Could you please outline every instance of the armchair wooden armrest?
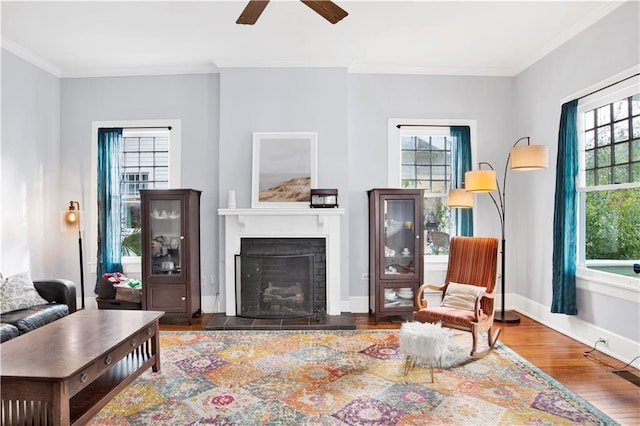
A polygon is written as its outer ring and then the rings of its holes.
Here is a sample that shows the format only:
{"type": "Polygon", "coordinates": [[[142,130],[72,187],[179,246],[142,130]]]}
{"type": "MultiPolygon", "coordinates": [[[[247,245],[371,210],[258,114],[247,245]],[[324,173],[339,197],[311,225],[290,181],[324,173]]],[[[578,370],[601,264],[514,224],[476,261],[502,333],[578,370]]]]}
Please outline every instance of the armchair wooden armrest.
{"type": "Polygon", "coordinates": [[[481,302],[482,298],[495,299],[495,291],[489,292],[488,293],[485,289],[477,295],[476,300],[475,298],[474,309],[475,317],[476,321],[479,321],[481,316],[482,311],[481,308],[481,302]]]}
{"type": "Polygon", "coordinates": [[[424,292],[426,289],[430,289],[440,291],[445,291],[446,285],[438,286],[431,284],[426,283],[421,285],[418,290],[415,297],[416,306],[420,309],[426,308],[428,304],[423,298],[424,292]]]}
{"type": "Polygon", "coordinates": [[[482,298],[486,296],[486,290],[482,290],[484,291],[479,292],[475,299],[474,308],[475,322],[477,322],[480,320],[482,312],[481,306],[481,302],[482,298]]]}

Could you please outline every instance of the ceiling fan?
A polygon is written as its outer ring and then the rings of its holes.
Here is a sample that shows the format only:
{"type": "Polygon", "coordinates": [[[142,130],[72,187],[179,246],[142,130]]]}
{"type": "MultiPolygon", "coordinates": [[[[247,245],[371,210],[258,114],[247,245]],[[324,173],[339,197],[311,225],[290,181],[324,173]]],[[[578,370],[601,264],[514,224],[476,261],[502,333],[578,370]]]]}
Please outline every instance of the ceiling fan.
{"type": "MultiPolygon", "coordinates": [[[[325,0],[314,1],[308,0],[299,0],[319,14],[331,23],[335,24],[349,14],[347,12],[331,1],[325,0]]],[[[251,25],[255,24],[269,2],[269,0],[250,0],[236,22],[238,24],[244,24],[251,25]]]]}

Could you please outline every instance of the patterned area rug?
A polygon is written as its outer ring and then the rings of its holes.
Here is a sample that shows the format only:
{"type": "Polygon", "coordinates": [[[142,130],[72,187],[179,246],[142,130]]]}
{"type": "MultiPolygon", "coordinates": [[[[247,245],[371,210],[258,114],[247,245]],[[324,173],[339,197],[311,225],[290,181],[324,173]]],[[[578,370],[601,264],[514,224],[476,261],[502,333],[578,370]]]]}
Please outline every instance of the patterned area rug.
{"type": "Polygon", "coordinates": [[[112,400],[89,424],[94,425],[431,425],[498,425],[617,424],[612,419],[501,344],[485,358],[479,360],[469,357],[471,335],[454,331],[442,371],[436,370],[433,384],[428,366],[417,365],[404,377],[404,360],[399,351],[399,330],[371,331],[321,331],[215,331],[161,332],[161,373],[146,372],[112,400]]]}

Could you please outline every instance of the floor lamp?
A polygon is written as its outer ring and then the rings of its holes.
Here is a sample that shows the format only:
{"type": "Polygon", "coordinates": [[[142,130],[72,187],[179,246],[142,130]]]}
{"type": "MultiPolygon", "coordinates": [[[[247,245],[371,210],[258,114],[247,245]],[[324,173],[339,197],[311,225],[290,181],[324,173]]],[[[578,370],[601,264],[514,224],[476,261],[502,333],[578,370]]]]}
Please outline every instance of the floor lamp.
{"type": "Polygon", "coordinates": [[[82,227],[80,222],[81,218],[80,203],[77,201],[70,201],[69,206],[65,213],[64,218],[65,221],[68,225],[77,227],[78,231],[79,262],[80,266],[80,284],[81,304],[81,308],[85,310],[84,282],[83,259],[82,236],[82,227]]]}
{"type": "Polygon", "coordinates": [[[530,137],[522,137],[515,142],[507,157],[501,187],[497,177],[496,172],[491,164],[486,162],[479,162],[478,170],[466,172],[465,177],[464,188],[450,190],[448,203],[450,208],[473,208],[473,193],[488,193],[496,208],[499,216],[501,231],[501,310],[495,314],[495,321],[507,323],[515,323],[520,322],[520,316],[505,311],[505,255],[506,251],[505,240],[505,212],[506,208],[505,197],[507,173],[508,168],[514,171],[530,171],[548,168],[548,147],[541,145],[530,145],[530,137]],[[527,140],[527,145],[516,146],[521,142],[527,140]],[[483,166],[489,168],[483,170],[483,166]]]}

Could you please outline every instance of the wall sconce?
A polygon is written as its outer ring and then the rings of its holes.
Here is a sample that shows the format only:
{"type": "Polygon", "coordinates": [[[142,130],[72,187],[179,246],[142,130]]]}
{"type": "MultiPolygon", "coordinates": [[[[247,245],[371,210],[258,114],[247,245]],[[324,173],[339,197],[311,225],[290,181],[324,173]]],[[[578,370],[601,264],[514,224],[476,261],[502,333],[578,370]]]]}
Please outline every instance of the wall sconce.
{"type": "Polygon", "coordinates": [[[465,189],[453,189],[449,191],[449,206],[453,208],[473,208],[473,198],[470,203],[463,200],[459,191],[465,191],[470,195],[474,193],[488,193],[492,200],[498,212],[501,228],[502,239],[501,244],[501,311],[496,312],[495,322],[515,323],[520,322],[520,317],[512,313],[505,313],[505,197],[507,172],[509,168],[514,171],[530,171],[548,168],[548,147],[541,145],[530,145],[530,137],[522,137],[515,142],[507,156],[501,188],[495,171],[492,165],[486,162],[479,162],[478,170],[465,172],[465,189]],[[527,145],[517,146],[520,142],[527,140],[527,145]],[[483,165],[489,169],[482,169],[483,165]],[[493,192],[497,192],[497,196],[494,196],[493,192]]]}
{"type": "Polygon", "coordinates": [[[82,238],[82,227],[81,225],[82,213],[80,209],[80,203],[77,201],[70,201],[68,209],[62,212],[61,212],[67,227],[77,227],[78,233],[79,262],[80,276],[81,309],[85,309],[84,279],[83,257],[82,238]]]}

